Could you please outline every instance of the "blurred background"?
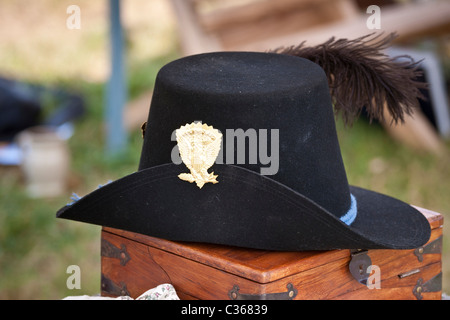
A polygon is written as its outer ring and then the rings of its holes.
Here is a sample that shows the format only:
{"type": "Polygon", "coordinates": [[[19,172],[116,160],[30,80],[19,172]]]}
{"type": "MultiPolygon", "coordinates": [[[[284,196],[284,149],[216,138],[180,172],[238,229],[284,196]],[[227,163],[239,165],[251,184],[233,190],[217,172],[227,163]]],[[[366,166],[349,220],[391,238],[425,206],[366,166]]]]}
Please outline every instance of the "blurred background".
{"type": "MultiPolygon", "coordinates": [[[[420,66],[430,87],[426,94],[428,99],[403,126],[392,126],[382,123],[369,123],[363,116],[348,128],[337,118],[338,134],[350,184],[387,194],[417,206],[441,213],[447,220],[450,214],[450,120],[448,103],[450,78],[450,1],[436,0],[409,1],[335,0],[233,0],[225,1],[203,0],[39,0],[0,0],[0,299],[60,299],[70,295],[95,295],[100,293],[100,227],[55,218],[56,211],[70,201],[73,192],[81,197],[110,180],[115,180],[137,170],[142,140],[140,126],[147,118],[156,73],[166,63],[185,55],[216,50],[249,50],[264,51],[303,43],[314,45],[333,37],[351,39],[374,32],[397,32],[399,36],[387,54],[394,55],[408,54],[421,62],[420,66]],[[81,290],[69,290],[66,285],[69,265],[79,265],[81,272],[81,290]]],[[[443,269],[443,291],[450,293],[450,232],[444,223],[443,269]]]]}

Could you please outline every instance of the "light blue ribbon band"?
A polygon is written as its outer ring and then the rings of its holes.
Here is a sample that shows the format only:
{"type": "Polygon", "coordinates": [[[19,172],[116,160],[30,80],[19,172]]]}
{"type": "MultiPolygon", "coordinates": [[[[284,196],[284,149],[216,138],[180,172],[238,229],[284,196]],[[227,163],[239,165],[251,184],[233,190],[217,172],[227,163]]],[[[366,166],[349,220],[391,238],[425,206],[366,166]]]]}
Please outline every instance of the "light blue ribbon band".
{"type": "Polygon", "coordinates": [[[340,219],[343,222],[348,225],[351,225],[355,219],[357,215],[357,202],[355,197],[351,194],[350,193],[351,199],[351,204],[350,208],[347,212],[347,213],[343,215],[340,219]]]}
{"type": "MultiPolygon", "coordinates": [[[[73,192],[71,197],[70,198],[72,201],[65,206],[70,206],[72,205],[81,199],[83,197],[81,197],[75,193],[73,192]]],[[[108,184],[112,182],[112,180],[107,180],[109,181],[105,184],[104,185],[100,184],[98,185],[97,189],[99,189],[108,184]]]]}
{"type": "Polygon", "coordinates": [[[69,206],[73,204],[82,198],[77,194],[73,192],[71,197],[70,198],[72,201],[71,202],[66,205],[69,206]]]}

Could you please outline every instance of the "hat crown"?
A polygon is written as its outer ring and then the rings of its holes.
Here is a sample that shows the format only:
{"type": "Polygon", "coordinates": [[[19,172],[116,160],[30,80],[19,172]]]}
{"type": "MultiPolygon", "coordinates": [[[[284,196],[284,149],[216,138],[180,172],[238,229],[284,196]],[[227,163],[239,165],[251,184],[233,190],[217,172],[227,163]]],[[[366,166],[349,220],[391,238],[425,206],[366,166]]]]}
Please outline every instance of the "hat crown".
{"type": "MultiPolygon", "coordinates": [[[[223,148],[216,162],[240,166],[262,174],[304,195],[338,217],[348,211],[351,202],[349,188],[338,142],[327,78],[324,72],[317,64],[305,59],[273,53],[239,52],[216,52],[186,57],[172,62],[163,67],[157,75],[139,167],[141,170],[173,161],[173,151],[176,144],[174,137],[175,130],[188,123],[200,121],[221,131],[223,135],[223,148]],[[245,137],[245,155],[240,148],[238,133],[245,137]]],[[[220,172],[213,168],[220,184],[220,172]]]]}

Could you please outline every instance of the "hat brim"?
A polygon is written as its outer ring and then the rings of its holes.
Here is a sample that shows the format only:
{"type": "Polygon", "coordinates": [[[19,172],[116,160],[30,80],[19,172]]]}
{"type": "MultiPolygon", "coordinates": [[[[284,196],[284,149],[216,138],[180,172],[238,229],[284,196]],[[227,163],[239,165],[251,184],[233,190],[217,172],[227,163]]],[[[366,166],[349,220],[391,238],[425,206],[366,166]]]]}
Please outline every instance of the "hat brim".
{"type": "Polygon", "coordinates": [[[349,227],[334,215],[301,194],[267,177],[241,167],[230,165],[214,165],[213,170],[219,175],[217,184],[205,184],[201,190],[195,185],[179,179],[178,174],[188,171],[184,165],[166,164],[136,172],[104,186],[83,197],[74,203],[61,208],[57,213],[57,217],[125,230],[175,241],[203,242],[269,250],[294,251],[344,249],[413,249],[425,244],[429,239],[431,231],[429,223],[421,213],[406,203],[382,194],[356,187],[350,186],[350,191],[357,200],[357,217],[349,227]]]}

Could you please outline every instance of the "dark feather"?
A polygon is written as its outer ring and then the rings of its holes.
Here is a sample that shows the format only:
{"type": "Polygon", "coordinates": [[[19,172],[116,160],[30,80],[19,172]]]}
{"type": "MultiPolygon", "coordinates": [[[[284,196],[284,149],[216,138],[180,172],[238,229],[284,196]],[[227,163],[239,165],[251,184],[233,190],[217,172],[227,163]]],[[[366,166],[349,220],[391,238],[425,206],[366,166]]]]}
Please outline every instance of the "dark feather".
{"type": "Polygon", "coordinates": [[[418,67],[418,62],[414,62],[410,56],[404,56],[391,58],[383,52],[397,35],[393,33],[385,37],[368,35],[353,40],[332,38],[326,42],[316,46],[306,47],[304,42],[297,46],[277,49],[271,52],[296,56],[308,59],[320,65],[324,70],[327,76],[336,112],[341,112],[344,120],[347,124],[351,124],[365,106],[370,120],[375,119],[384,120],[383,109],[385,105],[395,123],[404,121],[404,113],[411,115],[414,108],[419,106],[418,98],[424,99],[419,89],[426,88],[426,84],[420,82],[416,79],[420,74],[418,67]],[[401,62],[398,58],[403,58],[401,62]]]}

